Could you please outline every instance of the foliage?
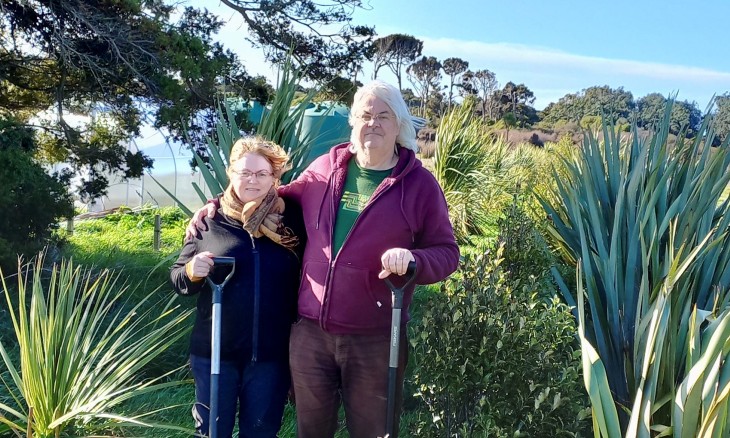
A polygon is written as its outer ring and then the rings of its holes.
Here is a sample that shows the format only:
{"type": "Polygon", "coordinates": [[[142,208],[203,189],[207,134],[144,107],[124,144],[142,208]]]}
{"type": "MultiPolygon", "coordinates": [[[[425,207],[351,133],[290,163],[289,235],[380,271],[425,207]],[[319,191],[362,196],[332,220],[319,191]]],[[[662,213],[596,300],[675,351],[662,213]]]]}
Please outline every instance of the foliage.
{"type": "Polygon", "coordinates": [[[426,103],[433,91],[439,91],[439,84],[441,80],[440,70],[442,69],[442,64],[434,57],[428,57],[424,56],[410,65],[407,69],[407,73],[417,93],[421,99],[421,108],[420,106],[421,115],[425,117],[426,103]]]}
{"type": "Polygon", "coordinates": [[[436,148],[434,156],[434,175],[444,192],[449,209],[449,214],[458,240],[463,241],[469,234],[482,234],[487,226],[488,216],[485,210],[487,192],[484,188],[492,176],[487,173],[491,155],[488,151],[489,146],[494,145],[494,141],[482,121],[474,117],[470,106],[466,104],[455,108],[445,114],[436,132],[436,148]]]}
{"type": "Polygon", "coordinates": [[[730,93],[726,93],[716,97],[714,101],[715,110],[713,116],[715,121],[714,126],[716,134],[715,144],[716,144],[727,139],[730,133],[730,93]]]}
{"type": "Polygon", "coordinates": [[[350,107],[354,100],[354,96],[357,88],[364,85],[358,81],[354,81],[341,77],[336,77],[331,80],[322,86],[314,97],[312,101],[321,102],[337,102],[342,103],[350,107]]]}
{"type": "Polygon", "coordinates": [[[87,430],[104,429],[132,424],[145,424],[144,414],[133,417],[118,416],[113,411],[121,403],[134,397],[180,383],[164,381],[165,375],[149,379],[144,376],[145,367],[155,361],[158,356],[187,333],[186,320],[192,311],[182,311],[172,302],[154,303],[155,291],[127,308],[125,288],[117,283],[118,276],[106,269],[98,273],[76,266],[69,260],[50,267],[50,275],[46,272],[42,253],[26,268],[19,264],[17,289],[11,289],[3,276],[2,283],[19,350],[20,365],[13,362],[9,353],[13,344],[0,343],[0,354],[10,377],[2,382],[13,401],[0,404],[0,421],[17,433],[28,431],[28,436],[51,437],[83,428],[87,430]]]}
{"type": "Polygon", "coordinates": [[[447,102],[450,109],[452,104],[453,94],[453,88],[456,83],[456,78],[467,70],[470,64],[466,61],[457,57],[452,57],[444,60],[443,64],[443,68],[444,72],[449,78],[449,94],[447,102]]]}
{"type": "Polygon", "coordinates": [[[483,69],[475,72],[468,70],[462,75],[461,92],[466,96],[472,95],[479,96],[481,101],[481,113],[484,118],[489,121],[493,121],[498,118],[497,111],[500,99],[495,97],[497,91],[499,86],[494,73],[487,69],[483,69]]]}
{"type": "Polygon", "coordinates": [[[438,126],[440,123],[441,117],[448,107],[445,101],[445,96],[437,87],[431,90],[425,104],[425,110],[424,114],[428,117],[427,126],[434,127],[438,126]]]}
{"type": "Polygon", "coordinates": [[[275,64],[283,64],[290,56],[309,79],[318,80],[329,80],[344,72],[351,73],[358,71],[367,55],[375,29],[371,27],[351,24],[353,10],[362,7],[361,0],[267,0],[221,0],[222,3],[240,14],[249,29],[250,36],[249,40],[257,47],[263,48],[268,60],[275,64]],[[333,30],[338,24],[342,27],[333,30]]]}
{"type": "MultiPolygon", "coordinates": [[[[686,130],[686,135],[691,138],[694,136],[701,123],[702,116],[699,109],[695,103],[690,103],[686,101],[675,101],[672,107],[672,111],[670,117],[670,126],[669,130],[671,134],[678,135],[684,130],[686,130]]],[[[663,121],[664,113],[668,99],[658,93],[651,93],[637,100],[637,125],[651,130],[663,121]]]]}
{"type": "Polygon", "coordinates": [[[730,179],[730,154],[726,145],[712,149],[713,130],[706,119],[693,142],[680,137],[672,148],[668,144],[672,108],[671,100],[653,136],[643,141],[634,129],[633,137],[625,144],[611,126],[603,125],[603,143],[588,134],[577,156],[564,162],[567,176],[556,177],[557,188],[550,202],[542,201],[553,222],[549,230],[567,262],[578,263],[580,280],[586,289],[579,288],[578,299],[566,291],[565,298],[572,303],[579,301],[583,353],[586,384],[592,399],[595,429],[607,437],[617,437],[616,428],[629,437],[650,437],[657,433],[682,437],[726,436],[730,384],[726,379],[730,347],[727,330],[730,322],[730,235],[726,231],[730,222],[729,201],[718,202],[730,179]]]}
{"type": "Polygon", "coordinates": [[[529,144],[509,145],[501,138],[494,136],[484,120],[473,112],[474,101],[468,98],[463,104],[446,113],[436,131],[433,173],[445,193],[454,230],[460,243],[468,243],[472,235],[492,235],[491,231],[496,224],[495,219],[513,203],[516,196],[529,217],[540,226],[544,219],[544,211],[534,198],[532,194],[540,194],[544,196],[553,189],[552,166],[565,156],[570,156],[574,148],[569,136],[557,143],[548,142],[541,149],[529,144]]]}
{"type": "Polygon", "coordinates": [[[144,154],[122,147],[138,134],[143,122],[151,119],[155,127],[167,129],[176,140],[199,142],[209,130],[208,120],[221,84],[225,84],[226,91],[245,95],[257,86],[245,72],[234,55],[211,39],[223,23],[209,13],[190,8],[179,10],[161,0],[146,1],[132,0],[88,1],[6,0],[0,9],[0,114],[12,115],[43,134],[43,147],[50,162],[67,162],[82,178],[79,193],[84,197],[92,198],[104,193],[107,183],[101,176],[104,171],[116,172],[126,178],[138,177],[153,164],[144,154]]]}
{"type": "MultiPolygon", "coordinates": [[[[157,296],[171,297],[173,292],[169,285],[169,269],[182,245],[185,227],[189,219],[179,208],[145,206],[139,209],[122,207],[115,212],[106,216],[76,220],[73,234],[68,234],[61,230],[62,244],[59,248],[61,257],[68,259],[73,258],[74,262],[86,266],[94,266],[94,270],[109,269],[118,272],[119,280],[128,285],[124,300],[128,303],[127,307],[148,296],[151,290],[157,290],[157,296]],[[160,250],[155,252],[153,245],[156,214],[160,216],[160,250]]],[[[123,417],[135,417],[142,413],[151,413],[144,421],[153,424],[173,424],[186,428],[191,425],[190,407],[194,397],[194,386],[188,369],[184,368],[164,380],[180,380],[182,385],[168,387],[132,398],[120,404],[114,411],[123,417]]],[[[159,355],[153,362],[145,367],[145,376],[152,378],[163,374],[186,363],[189,355],[189,339],[186,335],[159,355]]],[[[150,438],[182,438],[192,436],[189,430],[179,432],[168,429],[130,426],[124,430],[124,436],[142,436],[150,438]]],[[[5,317],[0,308],[0,333],[12,333],[9,317],[5,317]],[[3,326],[3,319],[7,320],[7,326],[3,326]]],[[[181,309],[195,308],[195,300],[178,299],[181,309]]]]}
{"type": "Polygon", "coordinates": [[[0,118],[0,160],[3,164],[3,170],[0,174],[0,186],[4,188],[0,193],[0,209],[3,213],[0,222],[0,268],[11,269],[15,264],[17,254],[31,255],[47,244],[53,229],[57,227],[57,221],[62,217],[70,217],[73,213],[72,201],[66,189],[66,184],[61,175],[49,175],[42,166],[33,159],[35,144],[31,130],[10,119],[0,118]]]}
{"type": "Polygon", "coordinates": [[[523,283],[511,281],[501,266],[501,247],[495,252],[473,258],[467,257],[457,274],[443,282],[440,294],[434,294],[424,306],[420,323],[411,327],[411,343],[415,352],[413,380],[417,387],[417,395],[425,405],[425,412],[413,426],[411,436],[428,437],[455,436],[468,437],[497,436],[572,437],[588,426],[582,419],[585,400],[579,380],[580,369],[574,336],[575,322],[567,307],[556,298],[546,302],[536,297],[544,294],[534,282],[523,283]]]}
{"type": "Polygon", "coordinates": [[[603,120],[601,116],[591,115],[585,115],[579,122],[579,126],[585,130],[589,131],[598,132],[602,128],[603,124],[603,120]]]}
{"type": "Polygon", "coordinates": [[[541,285],[541,291],[550,291],[551,296],[543,296],[539,298],[548,299],[553,295],[550,267],[558,264],[535,223],[526,210],[524,203],[516,195],[513,203],[507,207],[497,222],[499,233],[497,241],[502,248],[502,257],[501,268],[509,274],[510,279],[525,283],[533,281],[541,285]]]}
{"type": "Polygon", "coordinates": [[[608,86],[593,86],[576,93],[568,94],[559,99],[558,102],[549,104],[542,112],[543,121],[551,126],[561,120],[578,122],[582,120],[584,116],[600,116],[605,117],[614,122],[619,118],[629,119],[635,105],[632,94],[621,87],[613,89],[608,86]]]}
{"type": "Polygon", "coordinates": [[[398,82],[399,89],[403,91],[402,84],[402,68],[414,62],[421,54],[423,46],[422,41],[410,35],[402,34],[392,34],[377,39],[373,41],[371,52],[373,59],[373,79],[377,79],[377,75],[380,69],[384,66],[389,67],[396,77],[398,82]]]}
{"type": "Polygon", "coordinates": [[[495,91],[492,98],[496,102],[498,102],[497,111],[497,115],[501,118],[506,121],[507,114],[512,114],[515,122],[514,125],[522,127],[535,123],[538,119],[536,111],[532,105],[535,100],[534,93],[527,87],[523,84],[516,85],[512,82],[508,82],[501,91],[495,91]]]}
{"type": "Polygon", "coordinates": [[[509,130],[517,126],[517,118],[514,112],[508,112],[502,115],[502,121],[507,133],[506,139],[508,142],[509,138],[509,130]]]}
{"type": "MultiPolygon", "coordinates": [[[[664,112],[668,99],[659,93],[651,93],[635,101],[632,94],[622,88],[612,89],[607,86],[599,87],[595,86],[585,89],[578,93],[573,93],[563,96],[558,102],[549,104],[541,114],[541,125],[547,128],[557,128],[568,123],[579,123],[585,127],[585,121],[596,121],[605,117],[609,123],[621,124],[628,133],[631,120],[635,121],[639,127],[651,130],[663,121],[664,112]]],[[[669,96],[673,102],[669,131],[671,134],[678,135],[682,134],[690,138],[695,136],[702,120],[702,115],[695,102],[677,101],[674,96],[669,96]]],[[[601,123],[591,123],[591,129],[600,129],[601,123]]]]}

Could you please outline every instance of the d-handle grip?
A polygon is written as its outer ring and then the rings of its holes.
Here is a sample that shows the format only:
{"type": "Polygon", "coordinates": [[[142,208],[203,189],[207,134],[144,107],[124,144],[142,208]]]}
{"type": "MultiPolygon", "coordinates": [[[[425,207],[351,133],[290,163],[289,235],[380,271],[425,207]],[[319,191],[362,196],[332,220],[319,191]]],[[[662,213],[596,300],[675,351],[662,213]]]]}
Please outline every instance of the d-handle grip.
{"type": "Polygon", "coordinates": [[[233,266],[235,263],[235,257],[217,256],[216,257],[212,257],[212,258],[214,265],[219,266],[233,266]]]}
{"type": "Polygon", "coordinates": [[[403,290],[412,283],[415,279],[417,271],[416,261],[412,261],[408,264],[406,272],[402,277],[407,279],[406,283],[399,288],[395,287],[395,286],[387,276],[384,280],[385,282],[392,291],[403,290]]]}

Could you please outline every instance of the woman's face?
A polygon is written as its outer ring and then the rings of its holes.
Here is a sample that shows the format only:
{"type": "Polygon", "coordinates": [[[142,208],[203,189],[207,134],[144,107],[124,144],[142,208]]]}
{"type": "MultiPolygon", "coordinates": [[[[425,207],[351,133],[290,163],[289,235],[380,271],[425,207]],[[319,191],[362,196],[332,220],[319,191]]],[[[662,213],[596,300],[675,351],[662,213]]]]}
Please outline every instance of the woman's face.
{"type": "Polygon", "coordinates": [[[357,140],[357,146],[370,150],[370,153],[393,153],[395,149],[395,144],[399,129],[395,115],[385,102],[375,96],[370,95],[366,97],[355,111],[355,122],[353,128],[353,139],[357,140]]]}
{"type": "Polygon", "coordinates": [[[262,156],[254,153],[246,153],[231,166],[231,184],[234,191],[240,200],[245,203],[264,196],[273,185],[274,181],[271,164],[262,156]]]}

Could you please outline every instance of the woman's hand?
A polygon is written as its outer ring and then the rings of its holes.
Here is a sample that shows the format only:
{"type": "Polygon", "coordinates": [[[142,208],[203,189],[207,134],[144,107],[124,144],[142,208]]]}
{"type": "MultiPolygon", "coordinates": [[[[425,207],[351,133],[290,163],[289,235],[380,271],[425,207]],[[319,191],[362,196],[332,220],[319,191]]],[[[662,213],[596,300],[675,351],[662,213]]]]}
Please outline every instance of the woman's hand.
{"type": "Polygon", "coordinates": [[[385,251],[381,257],[382,270],[378,275],[379,280],[387,277],[391,274],[402,275],[406,273],[408,265],[411,261],[416,261],[410,250],[402,248],[392,248],[385,251]]]}
{"type": "Polygon", "coordinates": [[[214,256],[210,251],[205,251],[195,255],[185,266],[185,270],[186,274],[191,281],[200,281],[209,275],[211,269],[214,263],[212,257],[214,256]]]}
{"type": "Polygon", "coordinates": [[[187,226],[185,232],[185,241],[189,240],[199,235],[199,230],[207,230],[207,225],[204,220],[206,218],[213,218],[216,212],[216,208],[214,204],[208,203],[196,211],[187,226]]]}

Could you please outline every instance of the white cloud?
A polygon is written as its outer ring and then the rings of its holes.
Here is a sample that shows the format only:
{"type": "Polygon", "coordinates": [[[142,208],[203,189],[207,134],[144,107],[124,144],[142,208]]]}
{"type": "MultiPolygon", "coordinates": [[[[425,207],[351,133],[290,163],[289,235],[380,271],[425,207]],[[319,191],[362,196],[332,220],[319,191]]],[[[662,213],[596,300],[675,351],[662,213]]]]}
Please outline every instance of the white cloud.
{"type": "Polygon", "coordinates": [[[688,81],[700,83],[708,81],[719,82],[730,86],[730,73],[688,66],[587,56],[573,54],[547,48],[505,43],[487,43],[471,41],[462,41],[451,39],[438,39],[422,38],[424,42],[424,52],[442,53],[446,56],[457,56],[466,59],[480,60],[496,63],[508,63],[513,65],[532,66],[554,69],[575,69],[603,74],[632,75],[665,80],[688,81]]]}

